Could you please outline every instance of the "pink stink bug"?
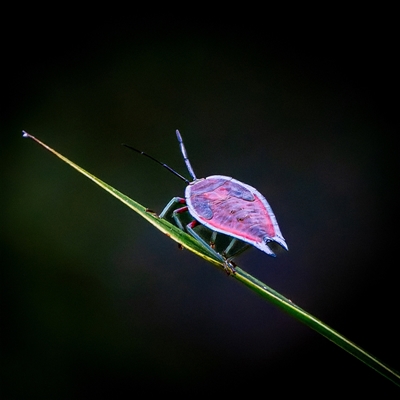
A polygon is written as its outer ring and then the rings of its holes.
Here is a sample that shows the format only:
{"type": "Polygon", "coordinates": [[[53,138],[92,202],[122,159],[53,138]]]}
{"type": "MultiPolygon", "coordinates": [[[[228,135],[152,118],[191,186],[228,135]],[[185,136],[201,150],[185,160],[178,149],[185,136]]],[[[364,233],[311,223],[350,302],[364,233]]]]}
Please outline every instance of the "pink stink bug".
{"type": "Polygon", "coordinates": [[[253,187],[227,176],[215,175],[198,179],[192,168],[180,133],[176,129],[176,134],[187,169],[193,180],[192,183],[167,165],[147,154],[130,146],[123,144],[128,148],[148,157],[161,165],[187,183],[185,198],[175,197],[168,203],[160,215],[191,235],[197,240],[208,254],[224,263],[227,274],[235,272],[233,259],[252,245],[271,256],[276,256],[271,248],[276,243],[288,250],[285,240],[282,235],[274,214],[267,200],[253,187]]]}

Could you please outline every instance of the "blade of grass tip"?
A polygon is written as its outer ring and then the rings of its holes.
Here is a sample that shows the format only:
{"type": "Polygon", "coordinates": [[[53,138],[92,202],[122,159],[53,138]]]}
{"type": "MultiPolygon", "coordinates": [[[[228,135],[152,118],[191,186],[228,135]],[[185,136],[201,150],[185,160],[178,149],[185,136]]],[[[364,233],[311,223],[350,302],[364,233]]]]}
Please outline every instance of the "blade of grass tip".
{"type": "Polygon", "coordinates": [[[223,268],[222,262],[214,258],[209,254],[204,253],[202,248],[194,238],[170,223],[164,219],[159,218],[158,215],[148,209],[117,190],[62,155],[32,135],[23,130],[22,132],[24,138],[28,138],[33,140],[50,152],[101,187],[140,215],[162,232],[185,248],[193,252],[199,256],[219,267],[223,268]]]}
{"type": "MultiPolygon", "coordinates": [[[[400,387],[400,375],[386,365],[364,350],[295,304],[290,300],[283,296],[240,268],[235,266],[236,273],[232,276],[270,302],[301,322],[313,329],[340,347],[348,352],[385,377],[400,387]]],[[[84,175],[132,209],[168,236],[179,243],[186,248],[222,269],[224,267],[220,261],[204,253],[202,249],[192,237],[168,222],[162,219],[147,209],[91,174],[45,144],[35,137],[23,131],[23,137],[31,138],[49,151],[84,175]]]]}

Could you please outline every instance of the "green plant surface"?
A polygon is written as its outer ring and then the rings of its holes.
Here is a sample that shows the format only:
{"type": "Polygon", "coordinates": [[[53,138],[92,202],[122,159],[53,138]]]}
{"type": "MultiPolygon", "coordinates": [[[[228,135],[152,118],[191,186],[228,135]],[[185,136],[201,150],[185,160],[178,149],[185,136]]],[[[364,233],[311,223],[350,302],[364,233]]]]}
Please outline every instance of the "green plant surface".
{"type": "MultiPolygon", "coordinates": [[[[239,267],[235,266],[235,273],[230,275],[235,279],[251,289],[265,299],[298,320],[316,331],[397,385],[400,386],[400,374],[343,336],[285,297],[251,275],[247,273],[239,267]]],[[[189,250],[219,268],[225,270],[225,265],[219,260],[206,253],[194,238],[166,220],[161,218],[155,213],[133,200],[71,161],[35,137],[23,131],[23,136],[32,139],[62,160],[81,173],[129,207],[170,238],[178,243],[183,247],[189,250]]]]}

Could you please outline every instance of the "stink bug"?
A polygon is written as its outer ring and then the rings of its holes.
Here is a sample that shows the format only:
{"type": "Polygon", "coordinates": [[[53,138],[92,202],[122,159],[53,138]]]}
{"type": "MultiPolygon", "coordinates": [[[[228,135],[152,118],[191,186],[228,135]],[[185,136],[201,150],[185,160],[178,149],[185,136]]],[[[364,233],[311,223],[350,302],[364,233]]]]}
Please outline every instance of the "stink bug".
{"type": "Polygon", "coordinates": [[[276,256],[271,248],[276,243],[288,250],[285,240],[282,235],[273,211],[264,196],[251,186],[230,177],[219,175],[215,175],[204,178],[197,178],[192,168],[180,133],[176,129],[176,134],[187,169],[193,180],[192,183],[168,166],[149,155],[128,145],[125,146],[157,162],[187,183],[185,198],[175,197],[168,203],[160,215],[191,235],[199,242],[206,252],[223,263],[228,274],[235,272],[232,259],[247,249],[252,245],[271,256],[276,256]]]}

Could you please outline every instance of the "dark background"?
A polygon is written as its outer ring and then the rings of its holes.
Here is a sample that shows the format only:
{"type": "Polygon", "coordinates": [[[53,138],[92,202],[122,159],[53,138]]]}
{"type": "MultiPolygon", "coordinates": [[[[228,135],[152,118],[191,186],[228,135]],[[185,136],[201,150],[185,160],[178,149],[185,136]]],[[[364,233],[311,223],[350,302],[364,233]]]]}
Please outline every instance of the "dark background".
{"type": "Polygon", "coordinates": [[[235,260],[240,266],[394,368],[400,369],[398,312],[397,221],[394,204],[397,181],[397,118],[395,81],[397,74],[390,23],[379,27],[370,23],[320,25],[306,34],[303,27],[283,23],[278,30],[255,23],[227,24],[145,20],[132,21],[128,16],[112,23],[95,20],[20,21],[13,31],[3,31],[3,49],[1,129],[1,286],[2,399],[17,399],[38,393],[43,398],[81,398],[138,394],[144,388],[148,393],[287,394],[307,393],[310,399],[317,387],[331,394],[367,394],[376,390],[385,398],[396,386],[312,330],[297,322],[194,254],[178,250],[178,246],[121,203],[32,141],[22,139],[21,130],[26,130],[101,179],[158,213],[173,196],[183,196],[185,184],[156,164],[120,146],[121,141],[143,149],[188,177],[175,136],[175,129],[181,130],[196,176],[227,175],[256,187],[270,202],[290,250],[273,259],[255,248],[235,260]]]}

